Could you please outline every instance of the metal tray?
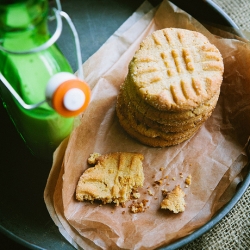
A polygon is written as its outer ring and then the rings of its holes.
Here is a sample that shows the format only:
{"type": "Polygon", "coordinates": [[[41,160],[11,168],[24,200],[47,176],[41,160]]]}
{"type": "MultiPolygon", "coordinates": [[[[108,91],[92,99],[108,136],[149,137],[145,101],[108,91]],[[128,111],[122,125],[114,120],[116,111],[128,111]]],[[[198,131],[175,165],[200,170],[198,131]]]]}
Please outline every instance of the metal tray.
{"type": "MultiPolygon", "coordinates": [[[[0,140],[1,144],[0,161],[0,235],[1,249],[51,249],[70,250],[74,249],[64,238],[60,233],[48,214],[43,198],[43,193],[48,175],[51,167],[51,163],[40,162],[32,157],[17,133],[6,112],[1,103],[0,107],[1,125],[0,140]]],[[[107,1],[103,0],[78,0],[62,1],[62,7],[70,16],[75,24],[78,31],[81,43],[83,61],[89,58],[113,33],[141,4],[144,0],[128,0],[124,1],[114,0],[107,1]]],[[[200,21],[212,24],[216,24],[237,29],[236,24],[214,3],[210,0],[194,0],[190,1],[184,0],[172,0],[172,2],[193,16],[200,21]]],[[[232,200],[212,219],[202,227],[190,235],[164,248],[165,250],[170,249],[176,249],[183,246],[197,238],[209,230],[217,223],[228,213],[241,197],[247,188],[250,182],[250,172],[241,184],[232,200]]],[[[63,33],[58,42],[59,46],[70,62],[74,70],[77,70],[74,53],[72,53],[73,41],[70,31],[67,26],[63,29],[63,33]]],[[[157,5],[161,1],[155,0],[150,1],[153,5],[157,5]]]]}

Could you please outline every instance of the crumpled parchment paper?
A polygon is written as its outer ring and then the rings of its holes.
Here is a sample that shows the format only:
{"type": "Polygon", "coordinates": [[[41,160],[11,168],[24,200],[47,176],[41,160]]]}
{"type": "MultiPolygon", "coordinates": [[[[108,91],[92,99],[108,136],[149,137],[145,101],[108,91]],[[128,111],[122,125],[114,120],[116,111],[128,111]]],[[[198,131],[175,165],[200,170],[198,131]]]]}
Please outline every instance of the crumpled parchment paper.
{"type": "Polygon", "coordinates": [[[92,89],[92,100],[87,110],[77,120],[77,125],[69,137],[59,146],[54,155],[54,162],[47,183],[44,194],[45,203],[52,218],[62,234],[72,245],[79,249],[153,249],[157,247],[166,245],[185,236],[206,223],[215,213],[233,197],[238,183],[244,178],[244,168],[248,160],[244,151],[250,132],[250,50],[249,43],[243,39],[238,39],[234,35],[213,28],[214,35],[200,23],[168,1],[164,0],[158,8],[151,8],[147,2],[99,49],[83,66],[86,79],[92,89]],[[212,115],[192,138],[176,146],[163,148],[152,148],[141,144],[127,135],[120,126],[115,113],[116,98],[122,83],[127,73],[129,62],[138,48],[141,40],[153,31],[166,27],[176,27],[199,31],[207,36],[210,41],[217,46],[223,56],[225,67],[224,78],[218,103],[212,115]],[[130,212],[128,207],[131,202],[127,203],[125,208],[116,207],[112,204],[100,206],[96,203],[84,202],[78,202],[75,198],[75,189],[80,176],[88,166],[87,159],[90,153],[97,152],[103,154],[120,151],[139,152],[143,154],[145,159],[143,163],[145,179],[144,187],[139,190],[141,196],[139,200],[148,199],[148,207],[145,212],[134,214],[130,212]],[[186,194],[186,210],[182,213],[176,214],[160,209],[160,204],[163,198],[161,189],[172,190],[175,185],[180,185],[186,194]],[[192,184],[186,188],[184,180],[190,173],[192,177],[192,184]],[[161,185],[154,185],[154,181],[166,177],[161,185]],[[149,196],[148,189],[154,194],[149,196]],[[143,9],[148,9],[145,15],[143,9]]]}

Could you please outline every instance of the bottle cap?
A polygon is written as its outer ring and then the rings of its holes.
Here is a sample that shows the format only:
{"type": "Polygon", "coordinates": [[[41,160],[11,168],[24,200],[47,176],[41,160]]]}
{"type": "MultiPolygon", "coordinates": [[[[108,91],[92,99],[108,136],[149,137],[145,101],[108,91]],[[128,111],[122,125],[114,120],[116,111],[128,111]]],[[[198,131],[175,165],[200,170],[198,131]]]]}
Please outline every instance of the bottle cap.
{"type": "Polygon", "coordinates": [[[48,102],[57,112],[63,116],[68,117],[72,117],[78,115],[86,109],[90,101],[91,91],[88,85],[83,81],[82,81],[72,74],[67,72],[60,72],[52,77],[49,81],[47,85],[46,92],[46,98],[48,102]]]}
{"type": "Polygon", "coordinates": [[[60,114],[63,116],[68,117],[76,116],[78,115],[86,109],[90,101],[90,97],[91,93],[90,89],[86,83],[78,79],[74,79],[63,82],[58,88],[57,88],[53,95],[52,100],[52,105],[55,110],[60,114]]]}
{"type": "Polygon", "coordinates": [[[67,110],[74,111],[78,110],[84,105],[85,99],[85,95],[82,90],[81,90],[77,88],[73,88],[68,91],[67,92],[64,97],[63,100],[64,105],[67,110]]]}

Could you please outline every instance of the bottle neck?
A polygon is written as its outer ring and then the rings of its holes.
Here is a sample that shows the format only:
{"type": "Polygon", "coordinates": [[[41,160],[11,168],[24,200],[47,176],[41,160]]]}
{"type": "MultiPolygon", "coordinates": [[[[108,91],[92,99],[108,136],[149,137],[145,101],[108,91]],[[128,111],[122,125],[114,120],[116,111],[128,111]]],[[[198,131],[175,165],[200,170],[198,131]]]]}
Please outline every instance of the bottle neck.
{"type": "Polygon", "coordinates": [[[0,42],[3,47],[11,50],[20,51],[30,49],[38,46],[44,43],[49,37],[47,25],[48,7],[47,0],[12,0],[13,3],[9,4],[4,4],[0,3],[0,42]]]}

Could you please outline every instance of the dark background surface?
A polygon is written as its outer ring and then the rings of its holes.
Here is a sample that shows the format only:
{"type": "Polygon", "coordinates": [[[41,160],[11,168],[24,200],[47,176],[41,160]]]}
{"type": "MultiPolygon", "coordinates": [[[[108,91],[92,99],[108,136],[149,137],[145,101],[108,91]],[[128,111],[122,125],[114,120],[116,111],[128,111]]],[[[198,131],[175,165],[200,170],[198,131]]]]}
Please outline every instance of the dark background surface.
{"type": "MultiPolygon", "coordinates": [[[[1,144],[0,161],[0,249],[14,250],[37,249],[74,249],[61,235],[51,219],[46,208],[43,198],[43,193],[48,175],[51,167],[51,163],[40,162],[31,155],[20,138],[1,104],[0,107],[1,125],[0,140],[1,144]]],[[[82,51],[83,62],[89,58],[141,4],[143,0],[112,0],[108,1],[102,0],[64,0],[62,3],[63,10],[69,14],[75,24],[79,35],[82,51]]],[[[200,20],[230,26],[230,21],[228,21],[209,4],[202,0],[173,0],[172,2],[200,20]]],[[[74,41],[66,24],[63,33],[58,42],[59,46],[73,67],[74,71],[77,70],[74,41]]],[[[155,5],[161,1],[150,1],[155,5]]]]}

